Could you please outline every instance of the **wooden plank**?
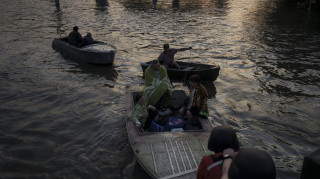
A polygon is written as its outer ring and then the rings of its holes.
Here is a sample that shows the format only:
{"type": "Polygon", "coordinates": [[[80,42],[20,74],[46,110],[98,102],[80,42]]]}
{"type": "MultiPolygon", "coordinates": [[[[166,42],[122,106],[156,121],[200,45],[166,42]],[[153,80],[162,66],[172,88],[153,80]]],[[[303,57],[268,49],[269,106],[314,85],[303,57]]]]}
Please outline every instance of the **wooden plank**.
{"type": "Polygon", "coordinates": [[[154,165],[155,170],[156,174],[157,172],[158,174],[157,167],[154,154],[153,150],[153,146],[151,142],[150,147],[150,149],[152,153],[152,157],[154,165]]]}
{"type": "Polygon", "coordinates": [[[178,141],[176,140],[175,142],[179,153],[180,155],[181,161],[183,165],[184,169],[185,172],[186,170],[186,166],[184,162],[184,158],[182,156],[181,152],[179,148],[178,141]]]}

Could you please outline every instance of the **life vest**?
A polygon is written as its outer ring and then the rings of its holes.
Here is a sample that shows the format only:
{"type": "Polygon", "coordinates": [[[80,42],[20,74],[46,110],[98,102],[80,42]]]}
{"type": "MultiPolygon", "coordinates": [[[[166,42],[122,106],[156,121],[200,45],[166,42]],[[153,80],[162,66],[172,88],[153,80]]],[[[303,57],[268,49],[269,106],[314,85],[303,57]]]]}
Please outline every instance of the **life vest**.
{"type": "Polygon", "coordinates": [[[197,175],[197,179],[221,179],[222,175],[222,170],[223,158],[222,151],[221,153],[213,154],[215,155],[203,156],[203,157],[198,168],[197,175]]]}

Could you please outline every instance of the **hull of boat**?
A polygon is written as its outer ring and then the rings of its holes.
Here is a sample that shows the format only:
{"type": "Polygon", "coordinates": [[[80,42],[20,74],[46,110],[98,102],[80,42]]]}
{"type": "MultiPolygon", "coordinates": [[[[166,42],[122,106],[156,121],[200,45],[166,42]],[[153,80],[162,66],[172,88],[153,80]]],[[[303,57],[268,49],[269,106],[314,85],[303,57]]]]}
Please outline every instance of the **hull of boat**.
{"type": "MultiPolygon", "coordinates": [[[[219,75],[220,67],[219,65],[213,65],[203,64],[193,63],[181,62],[177,62],[181,68],[182,69],[175,69],[171,68],[167,69],[168,77],[169,75],[170,80],[179,81],[184,81],[188,80],[190,76],[196,74],[200,75],[201,79],[205,81],[215,81],[219,75]]],[[[150,64],[152,62],[148,62],[146,63],[142,63],[140,64],[142,68],[143,72],[143,77],[145,72],[145,71],[150,64]]]]}
{"type": "MultiPolygon", "coordinates": [[[[116,50],[104,51],[98,51],[88,50],[88,48],[79,48],[71,45],[67,43],[67,42],[57,38],[55,38],[52,43],[52,48],[60,52],[65,55],[69,56],[73,59],[92,64],[103,65],[112,65],[114,61],[116,50]]],[[[99,42],[99,44],[103,44],[105,43],[99,42]]],[[[95,43],[93,46],[96,45],[95,43]]],[[[115,46],[114,49],[116,49],[115,46]]]]}
{"type": "Polygon", "coordinates": [[[196,130],[192,130],[181,132],[140,132],[136,127],[134,123],[130,120],[133,113],[133,97],[134,91],[128,87],[126,95],[126,102],[127,122],[126,122],[129,141],[134,152],[136,159],[140,164],[149,174],[153,178],[196,178],[196,174],[198,166],[203,156],[213,154],[207,148],[208,139],[212,129],[212,125],[208,119],[199,119],[203,129],[196,130]]]}

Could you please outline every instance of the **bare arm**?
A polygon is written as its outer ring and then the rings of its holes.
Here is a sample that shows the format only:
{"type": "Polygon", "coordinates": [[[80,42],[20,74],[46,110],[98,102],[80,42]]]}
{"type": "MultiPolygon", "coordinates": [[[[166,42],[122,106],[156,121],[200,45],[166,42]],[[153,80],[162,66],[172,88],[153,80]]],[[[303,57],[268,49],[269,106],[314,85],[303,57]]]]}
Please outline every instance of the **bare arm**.
{"type": "MultiPolygon", "coordinates": [[[[222,169],[222,175],[221,179],[228,179],[228,173],[230,166],[232,162],[232,158],[227,158],[229,159],[225,159],[223,162],[222,169]]],[[[232,156],[233,158],[236,154],[235,151],[233,149],[229,148],[227,150],[226,148],[223,152],[223,155],[228,154],[232,156]]]]}
{"type": "Polygon", "coordinates": [[[191,50],[192,48],[193,47],[190,47],[186,48],[182,48],[176,50],[178,51],[182,51],[191,50]]]}

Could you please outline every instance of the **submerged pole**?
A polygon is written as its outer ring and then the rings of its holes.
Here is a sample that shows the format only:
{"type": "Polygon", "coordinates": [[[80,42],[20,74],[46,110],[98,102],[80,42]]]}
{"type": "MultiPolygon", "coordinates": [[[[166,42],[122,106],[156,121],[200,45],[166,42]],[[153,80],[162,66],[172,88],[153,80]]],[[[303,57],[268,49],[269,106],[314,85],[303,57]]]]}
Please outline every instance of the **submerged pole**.
{"type": "Polygon", "coordinates": [[[309,8],[308,13],[308,17],[311,9],[312,1],[313,0],[310,0],[309,8]]]}
{"type": "Polygon", "coordinates": [[[60,7],[60,5],[59,0],[55,0],[55,3],[56,7],[60,7]]]}

